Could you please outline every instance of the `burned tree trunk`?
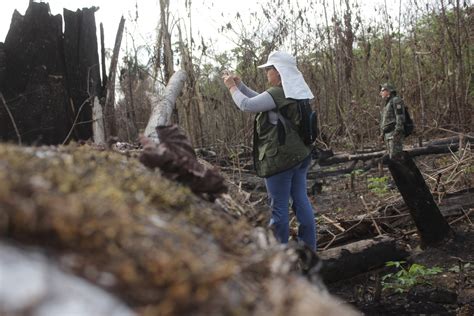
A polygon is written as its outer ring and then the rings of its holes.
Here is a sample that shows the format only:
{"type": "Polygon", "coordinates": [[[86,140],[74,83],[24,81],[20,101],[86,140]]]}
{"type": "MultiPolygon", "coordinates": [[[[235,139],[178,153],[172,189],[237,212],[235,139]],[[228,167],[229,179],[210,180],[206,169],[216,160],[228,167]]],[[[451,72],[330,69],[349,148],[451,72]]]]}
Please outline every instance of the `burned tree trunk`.
{"type": "MultiPolygon", "coordinates": [[[[62,47],[62,19],[60,15],[51,16],[49,12],[49,5],[45,3],[37,3],[31,2],[24,16],[17,11],[13,13],[11,26],[5,40],[4,50],[5,58],[5,69],[2,74],[4,83],[2,89],[9,109],[15,121],[22,139],[25,143],[41,143],[52,144],[62,142],[69,128],[67,106],[67,99],[64,61],[62,47]]],[[[1,131],[0,140],[18,140],[13,123],[2,106],[0,110],[0,121],[1,131]]]]}
{"type": "Polygon", "coordinates": [[[403,157],[397,160],[393,159],[389,160],[388,166],[394,180],[408,208],[417,228],[423,246],[430,246],[440,242],[452,235],[452,230],[440,211],[434,200],[432,195],[421,173],[414,162],[406,152],[403,157]]]}
{"type": "Polygon", "coordinates": [[[95,16],[96,8],[85,8],[74,12],[64,9],[64,19],[65,23],[64,40],[64,49],[67,80],[70,98],[69,100],[73,118],[72,122],[76,138],[81,139],[88,139],[92,137],[92,108],[94,97],[102,95],[101,86],[100,69],[96,31],[95,16]]]}
{"type": "Polygon", "coordinates": [[[0,110],[0,140],[17,140],[19,134],[23,142],[29,144],[61,144],[72,135],[76,139],[89,139],[92,135],[92,101],[94,96],[100,95],[100,76],[94,15],[95,9],[85,9],[74,12],[65,10],[65,32],[63,41],[62,22],[61,15],[51,16],[48,3],[31,2],[24,16],[17,11],[13,13],[12,22],[4,44],[0,49],[0,89],[5,97],[6,103],[0,110]]]}

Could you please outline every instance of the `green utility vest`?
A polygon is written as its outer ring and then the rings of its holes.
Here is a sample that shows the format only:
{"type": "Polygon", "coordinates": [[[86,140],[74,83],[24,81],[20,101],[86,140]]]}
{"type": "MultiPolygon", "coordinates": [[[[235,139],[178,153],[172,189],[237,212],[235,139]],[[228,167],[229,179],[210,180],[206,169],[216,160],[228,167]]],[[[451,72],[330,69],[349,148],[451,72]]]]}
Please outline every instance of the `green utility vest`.
{"type": "MultiPolygon", "coordinates": [[[[276,125],[270,123],[268,117],[269,111],[265,112],[261,112],[256,115],[254,125],[254,141],[253,145],[254,165],[256,172],[259,177],[268,177],[289,169],[295,166],[305,159],[311,152],[310,147],[304,144],[297,131],[288,124],[284,124],[280,122],[276,125]],[[282,138],[281,132],[285,132],[282,138]],[[279,128],[280,130],[280,139],[279,136],[279,128]]],[[[299,114],[297,113],[296,100],[286,98],[282,87],[271,87],[267,91],[273,98],[279,112],[284,113],[286,118],[290,121],[292,126],[299,126],[299,114]]]]}

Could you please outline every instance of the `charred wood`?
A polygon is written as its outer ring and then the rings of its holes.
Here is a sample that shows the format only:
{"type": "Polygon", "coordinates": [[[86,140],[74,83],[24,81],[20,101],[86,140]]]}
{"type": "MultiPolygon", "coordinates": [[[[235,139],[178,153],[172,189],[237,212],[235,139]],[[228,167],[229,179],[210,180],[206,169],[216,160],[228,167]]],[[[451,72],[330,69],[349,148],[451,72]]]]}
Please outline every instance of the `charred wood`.
{"type": "Polygon", "coordinates": [[[323,251],[318,253],[323,262],[323,266],[320,272],[325,282],[329,283],[343,280],[382,266],[388,261],[397,261],[409,256],[405,249],[396,243],[394,239],[387,236],[381,236],[370,239],[363,240],[335,248],[323,251]]]}
{"type": "Polygon", "coordinates": [[[6,59],[5,46],[3,42],[0,42],[0,92],[4,91],[4,81],[6,74],[6,59]]]}
{"type": "MultiPolygon", "coordinates": [[[[71,120],[67,106],[67,100],[65,72],[62,44],[62,19],[60,15],[51,16],[49,12],[49,5],[45,3],[37,3],[31,2],[23,17],[18,11],[14,11],[10,28],[4,43],[4,68],[2,72],[3,80],[2,90],[8,107],[14,117],[23,142],[52,144],[62,142],[69,129],[71,120]]],[[[17,134],[7,112],[1,106],[0,111],[0,139],[17,141],[17,134]]]]}
{"type": "MultiPolygon", "coordinates": [[[[64,10],[65,32],[62,32],[62,15],[51,16],[48,3],[31,2],[24,16],[17,11],[13,13],[12,22],[3,47],[0,53],[0,67],[4,66],[0,73],[3,79],[0,85],[8,107],[15,120],[23,142],[29,144],[59,144],[65,142],[71,135],[76,139],[89,139],[92,135],[92,98],[101,94],[99,65],[94,15],[96,8],[78,10],[75,12],[64,10]],[[1,60],[4,53],[4,62],[1,60]]],[[[12,122],[4,108],[0,108],[0,140],[17,140],[17,134],[12,122]]]]}
{"type": "Polygon", "coordinates": [[[427,246],[434,245],[444,240],[452,235],[451,229],[448,223],[442,215],[438,208],[428,187],[421,173],[409,155],[405,153],[402,158],[396,160],[394,159],[389,160],[388,166],[397,187],[410,211],[410,213],[414,221],[421,239],[422,246],[427,246]]]}
{"type": "Polygon", "coordinates": [[[64,32],[64,54],[67,77],[67,82],[70,104],[75,123],[74,130],[76,139],[90,139],[92,136],[92,115],[93,101],[95,96],[101,96],[100,66],[99,62],[95,18],[95,8],[85,8],[75,12],[65,9],[64,10],[65,31],[64,32]]]}
{"type": "MultiPolygon", "coordinates": [[[[422,147],[408,149],[404,151],[411,157],[434,154],[448,153],[459,149],[459,141],[460,137],[466,141],[474,142],[474,137],[470,134],[438,140],[431,142],[422,147]]],[[[324,166],[354,161],[366,161],[374,159],[380,159],[386,154],[385,150],[376,151],[367,153],[353,154],[343,153],[334,155],[327,158],[319,158],[319,165],[324,166]]],[[[386,163],[387,159],[384,159],[384,163],[386,163]]]]}

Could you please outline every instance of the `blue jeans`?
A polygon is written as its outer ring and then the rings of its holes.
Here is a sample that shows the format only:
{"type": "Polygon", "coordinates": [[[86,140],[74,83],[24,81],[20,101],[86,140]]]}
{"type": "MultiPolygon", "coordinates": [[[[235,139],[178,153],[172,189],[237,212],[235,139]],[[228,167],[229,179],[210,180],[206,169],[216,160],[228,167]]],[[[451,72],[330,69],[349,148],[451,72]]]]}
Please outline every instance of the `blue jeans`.
{"type": "Polygon", "coordinates": [[[265,183],[269,197],[272,210],[272,215],[270,223],[274,230],[277,239],[282,243],[287,243],[289,238],[289,201],[291,196],[293,203],[292,208],[295,210],[297,219],[299,223],[298,238],[306,243],[311,249],[316,250],[316,232],[315,219],[312,207],[307,195],[306,180],[307,172],[312,158],[309,155],[305,160],[296,166],[290,169],[272,176],[265,178],[265,183]]]}

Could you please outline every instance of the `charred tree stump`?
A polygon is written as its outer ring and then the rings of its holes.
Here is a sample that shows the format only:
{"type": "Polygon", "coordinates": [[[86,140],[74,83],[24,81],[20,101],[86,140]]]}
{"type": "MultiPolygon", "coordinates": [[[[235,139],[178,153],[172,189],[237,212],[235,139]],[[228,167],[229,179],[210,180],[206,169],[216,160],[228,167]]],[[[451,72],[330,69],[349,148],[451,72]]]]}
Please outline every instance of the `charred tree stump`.
{"type": "Polygon", "coordinates": [[[92,135],[92,99],[101,94],[101,85],[94,15],[95,9],[85,9],[74,12],[65,10],[65,33],[62,32],[62,15],[51,16],[49,4],[31,2],[23,17],[17,10],[13,14],[11,25],[4,44],[0,46],[0,89],[6,100],[5,105],[0,108],[0,140],[17,142],[19,134],[25,144],[61,144],[71,135],[76,139],[89,139],[92,135]]]}
{"type": "MultiPolygon", "coordinates": [[[[62,20],[61,15],[51,16],[49,12],[49,4],[31,2],[23,17],[17,10],[13,12],[11,26],[4,43],[5,69],[2,74],[4,83],[2,88],[5,99],[17,126],[22,139],[26,143],[37,143],[54,144],[62,141],[68,130],[66,83],[64,73],[65,68],[62,47],[62,20]]],[[[17,137],[14,126],[7,112],[1,107],[0,112],[1,139],[17,141],[17,137]]]]}
{"type": "Polygon", "coordinates": [[[406,204],[415,223],[418,232],[421,239],[422,247],[434,245],[442,241],[448,237],[452,236],[452,231],[448,223],[441,213],[421,173],[409,155],[405,151],[400,159],[389,159],[388,166],[394,180],[406,204]]]}
{"type": "Polygon", "coordinates": [[[408,253],[404,249],[398,245],[394,239],[387,236],[374,237],[376,238],[358,241],[353,243],[323,251],[318,254],[323,261],[323,265],[320,272],[325,282],[329,283],[350,278],[360,274],[382,266],[388,261],[393,261],[400,260],[407,257],[408,253]]]}
{"type": "Polygon", "coordinates": [[[65,9],[64,10],[65,31],[64,32],[64,44],[65,62],[67,74],[67,81],[69,90],[71,115],[74,133],[77,139],[88,139],[92,137],[92,110],[94,97],[102,95],[100,73],[100,67],[96,32],[95,15],[96,8],[85,8],[75,12],[65,9]]]}

